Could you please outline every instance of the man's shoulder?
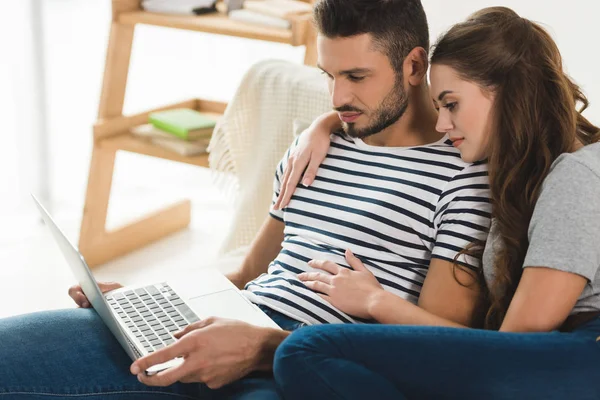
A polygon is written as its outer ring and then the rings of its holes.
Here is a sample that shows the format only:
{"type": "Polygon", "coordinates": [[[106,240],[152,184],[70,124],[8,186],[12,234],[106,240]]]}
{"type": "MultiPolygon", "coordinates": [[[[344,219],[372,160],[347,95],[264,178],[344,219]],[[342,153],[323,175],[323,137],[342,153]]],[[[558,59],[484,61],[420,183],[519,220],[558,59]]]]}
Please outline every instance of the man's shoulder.
{"type": "Polygon", "coordinates": [[[460,151],[454,147],[449,139],[444,138],[434,143],[418,146],[403,148],[377,148],[365,145],[362,141],[356,139],[342,132],[334,132],[330,135],[331,151],[338,154],[349,152],[353,154],[360,154],[371,159],[380,158],[387,163],[392,163],[396,162],[405,166],[407,161],[413,167],[420,163],[425,170],[444,176],[444,180],[449,181],[462,174],[483,173],[487,174],[487,164],[483,162],[470,163],[462,160],[460,151]]]}
{"type": "Polygon", "coordinates": [[[453,146],[452,142],[449,139],[445,138],[435,143],[415,147],[411,149],[411,157],[420,158],[433,165],[442,166],[449,181],[457,179],[467,180],[483,176],[487,177],[487,161],[471,162],[464,161],[461,157],[460,150],[453,146]]]}
{"type": "Polygon", "coordinates": [[[342,131],[332,131],[330,135],[330,139],[331,143],[344,143],[354,145],[355,143],[354,139],[353,138],[342,131]]]}

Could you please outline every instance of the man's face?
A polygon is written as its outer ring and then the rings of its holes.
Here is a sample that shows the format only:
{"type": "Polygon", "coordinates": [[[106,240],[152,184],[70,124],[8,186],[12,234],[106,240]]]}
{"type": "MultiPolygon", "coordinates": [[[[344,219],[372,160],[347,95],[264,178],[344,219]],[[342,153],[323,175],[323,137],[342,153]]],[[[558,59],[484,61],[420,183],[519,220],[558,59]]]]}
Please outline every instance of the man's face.
{"type": "Polygon", "coordinates": [[[344,130],[348,135],[359,138],[363,138],[378,133],[396,122],[405,113],[408,103],[408,98],[405,92],[401,76],[397,76],[387,56],[373,46],[372,36],[366,33],[352,37],[346,38],[329,38],[319,35],[318,40],[318,65],[328,77],[329,90],[332,100],[334,110],[338,111],[344,130]]]}

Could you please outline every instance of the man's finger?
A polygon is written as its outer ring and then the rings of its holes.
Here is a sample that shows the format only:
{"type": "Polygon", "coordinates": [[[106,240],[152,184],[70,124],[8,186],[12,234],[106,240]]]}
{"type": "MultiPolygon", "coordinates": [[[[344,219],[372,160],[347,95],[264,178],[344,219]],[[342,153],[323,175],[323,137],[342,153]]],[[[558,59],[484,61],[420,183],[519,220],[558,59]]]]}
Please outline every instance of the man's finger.
{"type": "Polygon", "coordinates": [[[107,283],[99,283],[99,286],[102,292],[103,293],[123,287],[121,284],[114,282],[111,282],[107,283]]]}
{"type": "Polygon", "coordinates": [[[298,275],[298,278],[302,281],[319,281],[327,284],[331,284],[331,282],[332,276],[317,272],[308,272],[306,273],[302,273],[298,275]]]}
{"type": "Polygon", "coordinates": [[[196,383],[200,382],[200,381],[195,372],[192,372],[192,373],[185,376],[181,377],[178,381],[182,383],[196,383]]]}
{"type": "Polygon", "coordinates": [[[91,307],[91,306],[86,296],[81,292],[79,292],[76,296],[76,297],[75,301],[77,305],[83,308],[87,308],[91,307]]]}
{"type": "Polygon", "coordinates": [[[305,281],[304,284],[306,286],[310,289],[314,291],[329,295],[331,291],[331,286],[325,283],[318,281],[305,281]]]}
{"type": "Polygon", "coordinates": [[[75,295],[82,290],[80,286],[78,285],[74,285],[68,288],[68,294],[71,298],[75,299],[75,295]]]}
{"type": "Polygon", "coordinates": [[[142,372],[137,375],[139,381],[149,386],[153,386],[164,387],[169,386],[179,381],[184,377],[192,375],[192,364],[185,361],[182,364],[162,371],[154,375],[149,376],[142,372]]]}
{"type": "Polygon", "coordinates": [[[73,299],[77,306],[84,308],[86,308],[90,307],[89,301],[82,291],[81,287],[79,285],[75,285],[71,287],[70,287],[68,291],[69,296],[73,299]]]}
{"type": "Polygon", "coordinates": [[[178,341],[173,344],[141,358],[135,361],[130,368],[130,372],[135,375],[143,374],[145,370],[155,365],[169,361],[175,358],[184,356],[188,354],[192,342],[184,339],[178,341]]]}
{"type": "Polygon", "coordinates": [[[172,333],[172,336],[177,339],[179,339],[197,328],[192,328],[192,325],[187,325],[183,330],[177,331],[172,333]]]}
{"type": "Polygon", "coordinates": [[[345,253],[345,257],[349,265],[356,271],[364,271],[368,269],[364,266],[364,265],[360,259],[355,256],[350,249],[347,249],[345,253]]]}
{"type": "Polygon", "coordinates": [[[340,266],[330,261],[320,260],[312,260],[307,263],[313,268],[320,269],[330,273],[334,275],[338,274],[341,268],[340,266]]]}
{"type": "Polygon", "coordinates": [[[193,331],[204,328],[214,322],[214,318],[207,318],[187,326],[182,330],[177,332],[173,333],[173,336],[178,339],[188,334],[193,331]]]}

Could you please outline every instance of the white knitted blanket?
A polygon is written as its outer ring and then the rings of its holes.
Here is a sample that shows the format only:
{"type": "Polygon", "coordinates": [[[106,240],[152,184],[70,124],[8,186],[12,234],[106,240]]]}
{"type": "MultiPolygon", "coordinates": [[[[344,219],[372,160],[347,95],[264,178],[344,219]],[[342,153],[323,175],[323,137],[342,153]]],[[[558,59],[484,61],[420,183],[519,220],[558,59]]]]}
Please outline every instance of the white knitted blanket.
{"type": "Polygon", "coordinates": [[[213,134],[209,148],[209,161],[211,169],[216,171],[216,184],[234,199],[235,208],[232,224],[220,252],[227,253],[250,244],[268,214],[271,203],[275,168],[294,138],[294,124],[307,126],[320,114],[332,109],[325,81],[318,69],[279,60],[268,60],[254,65],[246,74],[213,134]]]}

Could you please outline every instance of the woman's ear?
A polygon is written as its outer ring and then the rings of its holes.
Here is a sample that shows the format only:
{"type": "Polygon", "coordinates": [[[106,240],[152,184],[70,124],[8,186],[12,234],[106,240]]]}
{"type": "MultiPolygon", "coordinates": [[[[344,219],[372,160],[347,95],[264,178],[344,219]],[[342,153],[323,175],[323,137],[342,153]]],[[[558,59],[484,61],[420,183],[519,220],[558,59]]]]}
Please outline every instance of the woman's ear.
{"type": "Polygon", "coordinates": [[[415,47],[407,56],[404,61],[403,65],[404,77],[408,84],[412,86],[419,86],[426,78],[427,71],[429,66],[428,57],[427,53],[423,47],[415,47]]]}

